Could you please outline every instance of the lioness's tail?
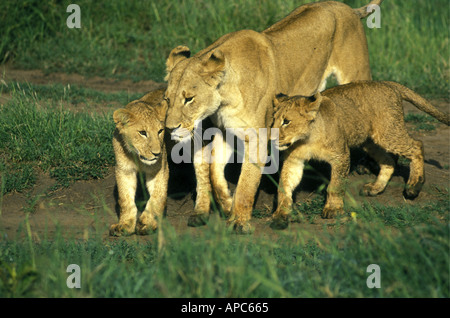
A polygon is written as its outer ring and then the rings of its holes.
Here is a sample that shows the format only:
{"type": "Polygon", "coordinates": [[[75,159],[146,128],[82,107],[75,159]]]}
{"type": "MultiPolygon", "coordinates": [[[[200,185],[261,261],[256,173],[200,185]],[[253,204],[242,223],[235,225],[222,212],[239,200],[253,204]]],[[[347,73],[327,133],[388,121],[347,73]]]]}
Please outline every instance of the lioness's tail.
{"type": "Polygon", "coordinates": [[[365,18],[371,14],[371,12],[368,12],[367,9],[370,5],[376,5],[380,6],[381,4],[384,0],[372,0],[369,4],[363,7],[356,9],[354,9],[354,11],[361,19],[365,18]]]}
{"type": "Polygon", "coordinates": [[[420,110],[427,113],[446,125],[450,125],[450,117],[446,114],[437,109],[432,105],[425,99],[410,89],[400,84],[393,82],[384,82],[393,88],[400,93],[403,99],[411,103],[415,106],[420,110]]]}

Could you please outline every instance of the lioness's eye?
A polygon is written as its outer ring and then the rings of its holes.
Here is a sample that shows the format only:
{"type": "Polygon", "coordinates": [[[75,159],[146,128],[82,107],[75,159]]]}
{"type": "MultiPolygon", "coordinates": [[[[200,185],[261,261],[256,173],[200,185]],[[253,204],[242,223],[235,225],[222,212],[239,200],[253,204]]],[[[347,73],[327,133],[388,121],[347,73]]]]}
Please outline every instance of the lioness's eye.
{"type": "Polygon", "coordinates": [[[290,120],[284,119],[282,125],[283,126],[287,126],[292,122],[290,120]]]}
{"type": "Polygon", "coordinates": [[[194,97],[187,97],[189,98],[185,98],[184,104],[186,105],[190,103],[194,100],[194,97]]]}
{"type": "Polygon", "coordinates": [[[163,133],[164,129],[160,129],[158,132],[158,134],[159,134],[163,133]]]}
{"type": "Polygon", "coordinates": [[[145,137],[147,137],[147,135],[146,131],[139,131],[139,134],[145,137]]]}

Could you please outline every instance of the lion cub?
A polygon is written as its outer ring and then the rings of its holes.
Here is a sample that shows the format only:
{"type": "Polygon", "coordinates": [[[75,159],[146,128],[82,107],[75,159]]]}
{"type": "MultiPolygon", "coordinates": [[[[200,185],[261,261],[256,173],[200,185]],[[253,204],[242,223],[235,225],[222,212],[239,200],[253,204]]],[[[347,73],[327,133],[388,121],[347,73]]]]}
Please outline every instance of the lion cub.
{"type": "Polygon", "coordinates": [[[116,126],[113,138],[113,144],[116,161],[115,173],[118,192],[118,201],[120,208],[119,224],[113,224],[110,228],[110,236],[130,235],[136,233],[144,235],[157,229],[157,218],[162,216],[166,205],[169,173],[164,137],[164,124],[167,108],[162,102],[165,90],[161,89],[147,94],[140,99],[129,103],[125,108],[116,110],[113,115],[116,126]],[[137,185],[137,176],[138,172],[145,173],[146,183],[150,198],[138,221],[137,216],[138,210],[135,203],[135,197],[137,185]]]}
{"type": "Polygon", "coordinates": [[[278,95],[274,100],[275,114],[273,128],[279,128],[279,150],[286,150],[286,157],[281,173],[278,194],[278,207],[273,217],[272,228],[287,228],[292,202],[292,193],[301,181],[305,161],[311,159],[323,160],[331,164],[331,179],[327,191],[327,199],[322,214],[322,218],[331,218],[343,212],[344,182],[349,172],[350,162],[350,148],[361,146],[380,166],[380,171],[375,182],[367,184],[362,189],[363,195],[374,196],[384,191],[394,171],[395,162],[390,154],[400,155],[410,159],[410,175],[404,192],[405,198],[412,199],[418,196],[424,182],[424,155],[422,142],[412,139],[405,129],[402,100],[409,101],[419,109],[429,114],[449,126],[449,117],[435,108],[423,98],[411,90],[397,83],[391,82],[381,82],[363,81],[335,87],[310,97],[290,97],[278,95]]]}

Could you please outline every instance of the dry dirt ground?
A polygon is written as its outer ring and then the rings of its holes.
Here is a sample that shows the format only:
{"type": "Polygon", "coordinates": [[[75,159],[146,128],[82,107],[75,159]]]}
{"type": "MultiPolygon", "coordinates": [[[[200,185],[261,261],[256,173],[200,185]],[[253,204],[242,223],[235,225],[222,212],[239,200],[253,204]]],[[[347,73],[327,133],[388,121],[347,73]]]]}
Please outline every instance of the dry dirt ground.
{"type": "MultiPolygon", "coordinates": [[[[1,198],[0,223],[0,239],[12,238],[26,235],[25,221],[28,214],[31,233],[36,240],[40,240],[53,237],[57,233],[62,233],[65,237],[84,239],[95,236],[115,240],[108,235],[109,225],[118,221],[114,171],[112,167],[105,179],[77,182],[69,187],[49,193],[48,189],[56,182],[44,173],[39,173],[37,183],[33,189],[22,193],[10,193],[1,198]]],[[[354,171],[349,178],[347,204],[354,200],[359,204],[365,200],[372,202],[379,202],[387,205],[422,204],[436,199],[441,191],[446,192],[449,186],[449,164],[450,128],[439,123],[436,130],[429,132],[415,130],[412,124],[408,124],[409,131],[414,138],[422,140],[425,146],[425,155],[426,183],[419,197],[413,201],[408,201],[403,198],[402,191],[409,172],[408,166],[399,166],[385,193],[375,198],[362,198],[358,193],[363,184],[374,179],[374,174],[357,175],[354,171]]],[[[96,77],[88,78],[79,75],[59,74],[46,75],[39,71],[27,71],[8,68],[2,70],[2,80],[9,82],[14,81],[41,84],[59,83],[83,86],[106,92],[126,91],[143,94],[164,84],[149,81],[134,83],[130,81],[118,81],[96,77]]],[[[183,163],[182,167],[171,165],[170,192],[165,220],[179,233],[190,232],[194,234],[199,233],[206,227],[196,228],[187,228],[187,219],[194,206],[195,190],[195,181],[192,166],[183,163]]],[[[252,219],[255,230],[254,235],[273,237],[279,234],[268,226],[270,221],[268,216],[276,203],[276,188],[268,177],[264,177],[256,199],[255,209],[265,212],[266,216],[252,219]]],[[[296,193],[296,202],[303,202],[312,198],[320,184],[313,179],[320,174],[327,176],[329,172],[327,166],[322,164],[313,164],[319,173],[308,172],[296,193]]],[[[325,224],[334,224],[333,220],[323,220],[318,216],[314,222],[291,223],[288,231],[314,234],[323,230],[325,224]]],[[[240,166],[235,164],[227,166],[227,175],[231,189],[235,187],[240,166]]],[[[448,113],[450,104],[444,100],[432,100],[435,106],[448,113]]],[[[405,113],[420,112],[410,104],[405,103],[405,113]]],[[[211,222],[226,222],[216,214],[211,217],[211,222]]],[[[129,239],[145,240],[152,239],[155,235],[144,237],[133,236],[129,239]]],[[[7,102],[8,96],[0,96],[0,103],[7,102]]],[[[99,106],[99,110],[104,110],[104,106],[99,106]]]]}

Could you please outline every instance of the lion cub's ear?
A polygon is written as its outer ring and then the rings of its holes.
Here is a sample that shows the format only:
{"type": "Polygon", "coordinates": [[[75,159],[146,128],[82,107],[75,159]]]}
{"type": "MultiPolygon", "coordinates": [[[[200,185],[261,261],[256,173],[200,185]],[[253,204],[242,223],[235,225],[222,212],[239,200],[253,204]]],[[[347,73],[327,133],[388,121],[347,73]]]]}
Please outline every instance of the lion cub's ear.
{"type": "Polygon", "coordinates": [[[303,109],[306,115],[307,119],[311,121],[315,119],[319,110],[320,106],[322,102],[322,96],[319,91],[316,94],[310,97],[307,97],[305,102],[304,103],[303,109]]]}
{"type": "Polygon", "coordinates": [[[186,46],[178,46],[171,51],[168,58],[166,62],[166,70],[168,74],[172,71],[175,66],[181,61],[190,57],[191,53],[190,49],[186,46]]]}
{"type": "Polygon", "coordinates": [[[132,120],[134,115],[128,110],[126,109],[117,109],[113,114],[113,118],[117,128],[120,130],[128,123],[132,120]]]}
{"type": "Polygon", "coordinates": [[[278,109],[282,103],[288,99],[290,97],[282,93],[278,93],[273,100],[273,103],[274,109],[278,109]]]}

